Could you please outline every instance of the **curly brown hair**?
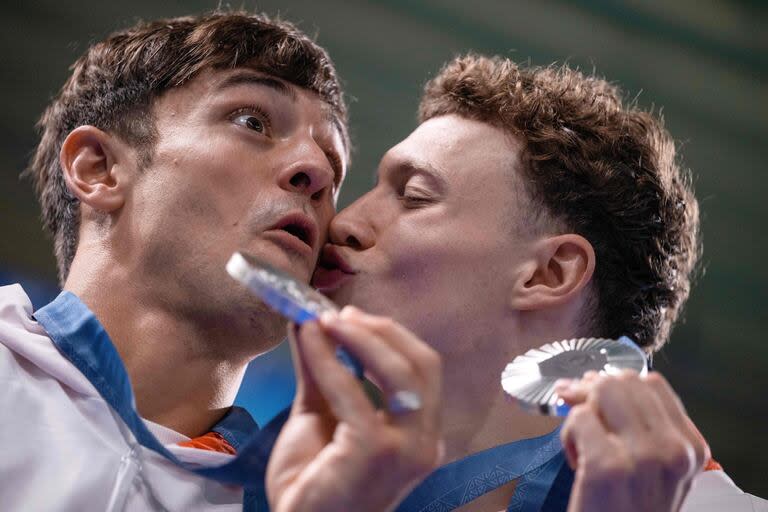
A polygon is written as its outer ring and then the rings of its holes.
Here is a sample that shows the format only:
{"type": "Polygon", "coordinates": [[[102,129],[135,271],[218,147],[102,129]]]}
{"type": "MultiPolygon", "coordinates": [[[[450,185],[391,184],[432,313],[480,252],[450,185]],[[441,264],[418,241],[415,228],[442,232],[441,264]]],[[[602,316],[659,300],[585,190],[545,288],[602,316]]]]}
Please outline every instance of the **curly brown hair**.
{"type": "Polygon", "coordinates": [[[216,12],[199,16],[141,22],[135,26],[112,34],[103,41],[94,44],[72,65],[72,74],[37,122],[41,138],[25,174],[32,177],[41,207],[43,224],[53,238],[60,282],[65,281],[78,244],[79,202],[67,189],[59,162],[60,148],[67,135],[78,126],[92,125],[116,135],[137,149],[140,164],[146,165],[150,162],[157,137],[152,112],[152,103],[166,91],[184,85],[204,70],[249,67],[275,76],[316,93],[330,105],[348,153],[347,109],[335,68],[326,51],[292,24],[266,16],[238,12],[216,12]]]}
{"type": "Polygon", "coordinates": [[[522,156],[525,187],[531,199],[568,229],[585,237],[594,247],[597,262],[593,285],[596,293],[589,327],[595,336],[616,337],[627,334],[649,353],[659,349],[667,340],[670,330],[689,294],[692,274],[700,252],[698,206],[692,190],[690,176],[677,162],[674,142],[659,118],[635,105],[623,103],[619,89],[598,77],[586,75],[566,66],[522,67],[507,58],[466,55],[449,62],[426,86],[419,110],[420,123],[439,115],[455,114],[499,126],[524,142],[522,156]]]}

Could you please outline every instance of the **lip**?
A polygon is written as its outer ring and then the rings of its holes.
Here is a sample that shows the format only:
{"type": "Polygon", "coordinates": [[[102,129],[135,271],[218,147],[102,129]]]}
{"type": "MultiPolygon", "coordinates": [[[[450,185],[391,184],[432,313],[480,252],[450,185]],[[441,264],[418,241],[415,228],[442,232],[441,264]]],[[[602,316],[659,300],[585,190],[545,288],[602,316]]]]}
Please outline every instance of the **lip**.
{"type": "Polygon", "coordinates": [[[327,243],[323,248],[315,271],[312,280],[312,285],[322,292],[329,292],[337,289],[346,281],[356,274],[357,272],[342,256],[335,246],[327,243]]]}
{"type": "Polygon", "coordinates": [[[318,227],[316,222],[309,216],[302,212],[292,212],[283,216],[273,225],[263,232],[264,235],[270,237],[275,241],[299,253],[310,257],[314,254],[314,250],[318,243],[318,227]],[[303,238],[290,231],[298,230],[303,231],[303,238]]]}

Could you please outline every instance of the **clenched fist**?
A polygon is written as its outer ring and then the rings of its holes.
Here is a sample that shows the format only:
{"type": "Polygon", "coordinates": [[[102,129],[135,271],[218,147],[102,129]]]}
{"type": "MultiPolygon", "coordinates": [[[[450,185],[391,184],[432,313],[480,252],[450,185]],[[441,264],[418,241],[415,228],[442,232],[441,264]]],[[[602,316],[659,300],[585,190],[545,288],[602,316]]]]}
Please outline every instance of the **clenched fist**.
{"type": "Polygon", "coordinates": [[[709,448],[686,413],[681,402],[664,377],[654,371],[643,378],[633,371],[624,371],[616,376],[600,375],[591,371],[578,381],[560,381],[557,387],[558,394],[572,407],[560,434],[569,464],[576,473],[568,512],[586,512],[612,510],[665,512],[679,509],[695,475],[701,471],[709,457],[709,448]]]}

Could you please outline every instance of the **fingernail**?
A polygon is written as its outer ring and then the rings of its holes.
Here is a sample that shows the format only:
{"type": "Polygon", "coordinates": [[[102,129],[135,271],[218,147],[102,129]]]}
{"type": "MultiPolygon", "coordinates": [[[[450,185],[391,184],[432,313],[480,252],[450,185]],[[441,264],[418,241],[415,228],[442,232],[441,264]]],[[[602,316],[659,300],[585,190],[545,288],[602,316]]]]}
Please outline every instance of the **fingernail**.
{"type": "Polygon", "coordinates": [[[321,313],[319,320],[320,324],[326,327],[333,324],[338,315],[337,313],[333,311],[328,310],[321,313]]]}
{"type": "Polygon", "coordinates": [[[348,319],[353,317],[357,314],[359,310],[353,306],[349,305],[343,308],[340,313],[339,316],[344,319],[348,319]]]}
{"type": "Polygon", "coordinates": [[[562,378],[564,379],[559,379],[555,382],[554,387],[556,391],[563,391],[567,389],[571,386],[573,381],[570,379],[566,379],[562,378]]]}

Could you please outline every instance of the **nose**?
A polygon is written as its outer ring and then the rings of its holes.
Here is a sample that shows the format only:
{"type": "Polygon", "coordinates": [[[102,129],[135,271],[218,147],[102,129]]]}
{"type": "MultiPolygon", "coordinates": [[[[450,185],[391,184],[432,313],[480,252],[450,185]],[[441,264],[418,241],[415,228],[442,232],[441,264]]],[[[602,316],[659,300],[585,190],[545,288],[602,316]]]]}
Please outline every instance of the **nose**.
{"type": "Polygon", "coordinates": [[[314,158],[305,158],[297,161],[281,172],[278,179],[279,186],[285,190],[308,196],[314,201],[321,201],[327,198],[332,198],[334,185],[334,173],[323,153],[322,159],[314,158]]]}
{"type": "Polygon", "coordinates": [[[329,230],[329,238],[331,242],[336,245],[346,246],[358,250],[365,250],[375,245],[375,230],[368,217],[367,212],[372,211],[366,206],[369,195],[365,195],[340,212],[332,219],[329,230]]]}

